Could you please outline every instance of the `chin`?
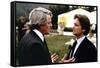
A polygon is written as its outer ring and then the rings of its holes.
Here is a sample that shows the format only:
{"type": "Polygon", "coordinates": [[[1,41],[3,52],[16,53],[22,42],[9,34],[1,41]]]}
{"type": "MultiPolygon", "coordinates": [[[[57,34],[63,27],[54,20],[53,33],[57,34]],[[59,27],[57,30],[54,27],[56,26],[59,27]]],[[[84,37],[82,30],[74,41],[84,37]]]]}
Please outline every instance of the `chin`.
{"type": "Polygon", "coordinates": [[[74,32],[73,35],[77,36],[76,32],[75,34],[74,32]]]}
{"type": "Polygon", "coordinates": [[[74,31],[73,34],[74,35],[75,35],[74,31]]]}
{"type": "Polygon", "coordinates": [[[47,35],[50,34],[48,33],[50,32],[47,32],[43,34],[47,35]]]}

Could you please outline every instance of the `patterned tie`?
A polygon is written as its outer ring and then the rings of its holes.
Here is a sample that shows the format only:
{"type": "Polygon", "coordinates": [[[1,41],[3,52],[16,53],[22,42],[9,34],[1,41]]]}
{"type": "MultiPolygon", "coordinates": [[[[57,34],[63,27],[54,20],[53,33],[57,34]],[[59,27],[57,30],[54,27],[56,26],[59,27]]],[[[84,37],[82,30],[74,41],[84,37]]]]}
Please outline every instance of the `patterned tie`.
{"type": "Polygon", "coordinates": [[[70,56],[71,58],[73,55],[73,53],[75,49],[77,42],[76,40],[73,44],[73,45],[70,56]]]}

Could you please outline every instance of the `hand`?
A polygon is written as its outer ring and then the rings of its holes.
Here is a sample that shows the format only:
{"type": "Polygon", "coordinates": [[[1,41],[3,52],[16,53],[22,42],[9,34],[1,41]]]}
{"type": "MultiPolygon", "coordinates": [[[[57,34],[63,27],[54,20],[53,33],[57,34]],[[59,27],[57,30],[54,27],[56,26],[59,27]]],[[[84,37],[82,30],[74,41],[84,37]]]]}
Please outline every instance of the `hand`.
{"type": "Polygon", "coordinates": [[[58,55],[55,53],[51,55],[51,56],[52,63],[56,63],[54,62],[58,59],[58,55]]]}
{"type": "Polygon", "coordinates": [[[75,58],[73,57],[71,58],[70,58],[67,60],[62,59],[61,62],[62,63],[70,63],[75,61],[75,58]]]}

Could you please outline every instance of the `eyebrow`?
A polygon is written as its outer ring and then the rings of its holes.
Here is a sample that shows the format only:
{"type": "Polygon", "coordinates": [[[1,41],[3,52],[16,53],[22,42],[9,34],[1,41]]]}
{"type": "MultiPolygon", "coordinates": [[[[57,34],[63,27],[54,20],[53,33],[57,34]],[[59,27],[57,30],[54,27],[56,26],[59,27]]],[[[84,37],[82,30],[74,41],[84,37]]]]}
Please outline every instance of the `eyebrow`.
{"type": "Polygon", "coordinates": [[[76,26],[80,24],[74,23],[75,26],[76,24],[76,26]]]}

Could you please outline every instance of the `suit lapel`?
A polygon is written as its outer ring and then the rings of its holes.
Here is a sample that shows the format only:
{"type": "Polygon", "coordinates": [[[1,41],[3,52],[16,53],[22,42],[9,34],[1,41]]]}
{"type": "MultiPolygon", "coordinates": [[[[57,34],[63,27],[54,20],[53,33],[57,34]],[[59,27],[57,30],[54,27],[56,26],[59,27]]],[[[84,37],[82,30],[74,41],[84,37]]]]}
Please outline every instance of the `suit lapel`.
{"type": "Polygon", "coordinates": [[[34,37],[35,35],[40,42],[41,40],[41,44],[42,42],[44,45],[44,43],[40,38],[34,31],[30,31],[30,32],[34,37]]]}
{"type": "Polygon", "coordinates": [[[80,51],[83,51],[83,47],[87,45],[83,44],[86,43],[87,38],[85,37],[83,41],[81,42],[74,55],[74,56],[78,56],[76,55],[80,54],[80,51]]]}
{"type": "Polygon", "coordinates": [[[37,34],[33,31],[31,31],[32,35],[37,37],[37,39],[41,42],[43,46],[42,46],[46,52],[49,52],[47,45],[45,38],[44,39],[44,43],[37,34]]]}

